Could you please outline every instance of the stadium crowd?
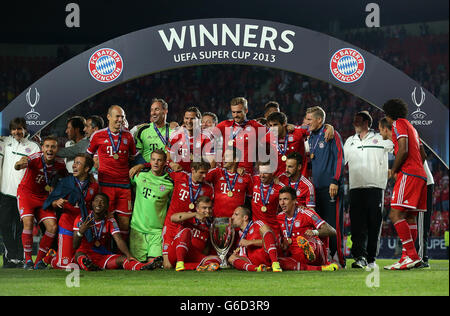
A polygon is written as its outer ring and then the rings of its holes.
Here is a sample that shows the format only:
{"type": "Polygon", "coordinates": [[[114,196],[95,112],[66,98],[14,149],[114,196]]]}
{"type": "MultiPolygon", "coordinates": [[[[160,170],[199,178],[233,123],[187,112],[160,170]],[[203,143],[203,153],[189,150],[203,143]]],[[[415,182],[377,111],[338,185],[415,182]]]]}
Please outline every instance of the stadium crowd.
{"type": "MultiPolygon", "coordinates": [[[[326,114],[327,122],[343,141],[354,134],[353,120],[356,113],[362,110],[369,110],[373,118],[375,127],[384,116],[383,111],[375,109],[363,101],[328,84],[297,74],[267,68],[236,65],[213,65],[173,70],[144,77],[113,88],[84,102],[68,113],[54,124],[44,129],[40,135],[58,135],[56,138],[42,136],[42,146],[49,142],[62,148],[69,137],[70,146],[77,142],[67,132],[70,120],[75,116],[91,118],[90,122],[83,121],[83,126],[78,132],[84,137],[89,136],[90,140],[88,153],[94,155],[101,146],[93,148],[92,137],[94,130],[90,134],[83,131],[90,123],[93,129],[93,112],[105,118],[105,125],[99,123],[97,130],[103,130],[114,120],[109,118],[116,109],[109,106],[113,104],[123,105],[122,109],[131,131],[136,127],[135,132],[127,141],[130,148],[126,150],[133,156],[139,152],[142,156],[145,143],[138,140],[142,127],[149,127],[141,123],[155,123],[149,115],[154,96],[163,96],[170,108],[167,112],[167,121],[175,124],[169,128],[172,134],[178,125],[187,128],[186,113],[194,113],[193,119],[205,117],[205,113],[215,109],[217,123],[235,119],[230,108],[230,96],[244,95],[248,101],[248,112],[245,117],[256,119],[265,115],[265,105],[272,100],[276,100],[280,105],[280,110],[285,113],[290,123],[299,130],[304,123],[303,119],[309,108],[320,106],[326,114]],[[198,111],[189,106],[194,104],[198,111]],[[132,143],[137,145],[133,152],[132,143]],[[186,111],[189,107],[193,111],[186,111]]],[[[118,206],[126,216],[117,216],[115,221],[105,215],[108,209],[104,204],[111,206],[118,187],[128,184],[112,179],[114,189],[93,189],[103,191],[103,195],[91,194],[89,202],[92,206],[92,213],[77,219],[81,227],[64,227],[74,239],[78,237],[75,230],[89,232],[87,218],[91,221],[104,223],[99,232],[107,226],[106,231],[115,237],[115,256],[98,262],[89,251],[88,235],[82,234],[86,240],[79,245],[83,251],[73,259],[83,268],[90,270],[96,269],[100,266],[111,268],[122,267],[126,269],[152,269],[163,264],[162,255],[165,255],[164,267],[173,267],[179,270],[196,268],[213,270],[219,267],[220,261],[215,255],[205,256],[198,253],[182,252],[187,249],[192,249],[187,240],[193,240],[192,230],[177,228],[184,227],[193,227],[202,233],[194,239],[204,241],[209,237],[205,233],[205,220],[214,209],[215,201],[214,194],[195,203],[196,217],[192,217],[191,202],[181,206],[178,212],[173,211],[170,217],[165,218],[164,226],[172,225],[168,221],[178,224],[171,231],[170,243],[154,236],[162,235],[162,230],[149,234],[162,244],[161,254],[146,256],[141,254],[154,249],[139,249],[139,241],[149,237],[134,233],[131,214],[133,208],[130,203],[137,205],[138,191],[125,193],[129,205],[118,206]],[[186,257],[188,253],[195,264],[178,265],[179,257],[186,257]],[[176,245],[171,247],[173,239],[177,239],[176,245]],[[93,208],[99,204],[98,212],[93,208]],[[189,221],[189,225],[182,224],[189,221]]],[[[228,214],[234,226],[241,229],[244,236],[240,241],[244,243],[241,248],[241,253],[233,253],[231,262],[236,268],[250,270],[262,270],[272,267],[275,271],[282,268],[273,262],[279,262],[284,269],[335,269],[346,265],[339,257],[329,258],[316,249],[329,250],[327,238],[335,236],[337,228],[335,223],[322,224],[323,220],[311,209],[304,216],[311,221],[310,238],[305,242],[302,238],[298,238],[299,260],[288,259],[270,251],[277,242],[277,228],[264,220],[265,215],[251,223],[252,202],[248,201],[248,205],[234,208],[232,213],[228,214]],[[244,242],[246,234],[250,234],[247,239],[260,240],[259,249],[267,249],[255,255],[263,265],[253,265],[239,261],[245,254],[243,249],[251,247],[244,242]]],[[[416,38],[408,36],[405,30],[400,29],[388,32],[369,31],[365,34],[357,33],[349,33],[346,40],[373,53],[402,70],[419,82],[448,106],[448,48],[445,44],[449,37],[427,33],[425,25],[419,46],[416,38]],[[409,54],[411,46],[417,48],[417,54],[409,54]]],[[[2,106],[6,105],[28,85],[50,70],[70,57],[67,47],[61,47],[55,59],[41,58],[0,57],[0,65],[3,70],[0,75],[0,86],[7,87],[1,91],[0,102],[2,106]]],[[[448,228],[448,172],[436,159],[429,155],[427,160],[435,182],[433,197],[433,214],[431,228],[431,236],[441,236],[448,228]]],[[[42,228],[44,243],[38,248],[38,259],[30,268],[43,268],[48,265],[58,268],[64,267],[73,258],[67,259],[60,251],[53,243],[57,234],[61,234],[61,223],[49,223],[42,228]],[[59,232],[54,229],[55,224],[60,226],[59,232]],[[57,248],[55,252],[51,252],[50,248],[57,248]]],[[[388,217],[394,181],[389,180],[384,197],[385,204],[382,236],[395,236],[395,229],[388,217]]],[[[283,206],[280,198],[279,207],[285,211],[296,211],[292,207],[293,193],[279,187],[278,194],[286,197],[283,206]]],[[[348,213],[348,169],[343,169],[342,186],[344,197],[343,212],[348,213]]],[[[164,186],[176,188],[178,181],[188,187],[191,178],[181,180],[171,175],[164,186]]],[[[194,169],[184,168],[185,174],[192,173],[192,178],[197,177],[201,170],[205,170],[205,166],[200,163],[194,169]]],[[[90,156],[80,156],[70,158],[83,166],[90,165],[90,156]]],[[[30,168],[34,152],[45,151],[44,146],[26,153],[29,159],[24,169],[30,168]]],[[[156,151],[162,160],[172,161],[173,155],[166,145],[158,148],[170,154],[166,159],[161,152],[156,151]]],[[[61,173],[61,179],[70,174],[82,173],[79,166],[61,173]]],[[[112,135],[104,132],[102,140],[115,139],[122,126],[112,135]]],[[[291,227],[289,228],[286,221],[284,234],[300,234],[291,227]]],[[[291,238],[286,238],[286,244],[291,239],[290,244],[282,245],[284,252],[294,247],[291,238]]],[[[42,184],[42,195],[39,203],[43,204],[48,193],[42,184]]],[[[247,169],[247,173],[266,174],[258,168],[264,168],[263,164],[252,171],[247,169]]],[[[165,201],[170,208],[174,202],[167,196],[157,196],[165,201]]],[[[140,173],[130,178],[135,188],[139,185],[137,178],[140,173]]],[[[92,162],[100,172],[98,162],[102,154],[98,152],[98,158],[92,162]]],[[[146,165],[145,174],[156,168],[152,165],[146,165]]],[[[200,140],[202,148],[208,142],[209,137],[200,140]]],[[[27,245],[23,245],[25,252],[30,252],[28,236],[27,245]]],[[[97,181],[106,183],[99,173],[97,181]]],[[[163,172],[159,162],[154,163],[160,167],[156,173],[163,172]]],[[[263,207],[264,192],[261,190],[261,201],[263,207]]],[[[41,177],[41,184],[48,181],[45,177],[41,177]]],[[[291,251],[291,257],[297,255],[296,250],[291,251]]],[[[90,236],[91,243],[95,243],[95,237],[90,236]]],[[[23,229],[29,233],[30,225],[23,229]]],[[[151,158],[150,154],[145,162],[149,163],[151,158]]],[[[37,163],[42,168],[46,162],[37,163]]],[[[127,158],[125,163],[121,162],[128,169],[127,158]]],[[[193,248],[206,246],[196,244],[193,248]]],[[[59,208],[58,204],[50,206],[54,208],[59,208]]],[[[234,158],[240,153],[233,152],[234,158]]],[[[211,192],[217,189],[212,185],[211,192]]],[[[108,212],[114,211],[118,210],[110,208],[108,212]]],[[[159,139],[165,138],[163,133],[159,139]]],[[[61,244],[65,237],[61,236],[61,244]]],[[[72,243],[70,239],[64,243],[72,243]]],[[[69,253],[75,250],[69,249],[69,253]]],[[[228,187],[232,184],[227,182],[228,187]]]]}

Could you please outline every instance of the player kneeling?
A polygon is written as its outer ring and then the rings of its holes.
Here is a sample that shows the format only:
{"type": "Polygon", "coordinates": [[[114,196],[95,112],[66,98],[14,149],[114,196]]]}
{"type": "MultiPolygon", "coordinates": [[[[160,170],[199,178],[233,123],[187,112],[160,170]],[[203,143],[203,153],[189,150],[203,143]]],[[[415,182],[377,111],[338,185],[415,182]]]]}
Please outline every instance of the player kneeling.
{"type": "Polygon", "coordinates": [[[235,210],[231,218],[232,226],[241,230],[239,246],[229,258],[228,260],[231,265],[238,270],[253,271],[259,272],[271,270],[274,272],[282,272],[278,258],[275,237],[270,228],[261,221],[252,222],[251,217],[251,211],[247,208],[243,206],[239,206],[235,210]]]}
{"type": "Polygon", "coordinates": [[[334,271],[338,269],[337,264],[329,264],[327,261],[327,255],[326,250],[320,238],[325,238],[337,235],[335,229],[319,217],[313,210],[297,206],[296,203],[297,198],[295,189],[291,187],[285,187],[279,191],[279,204],[282,211],[277,218],[283,234],[282,248],[287,257],[279,257],[281,267],[286,270],[305,270],[328,271],[334,271]]]}
{"type": "Polygon", "coordinates": [[[126,270],[151,270],[161,266],[162,261],[153,260],[146,263],[141,263],[131,256],[129,249],[121,236],[119,228],[114,218],[107,216],[109,205],[109,199],[107,195],[103,193],[99,193],[94,198],[92,202],[93,211],[83,220],[79,215],[74,223],[74,231],[73,248],[76,250],[74,260],[83,270],[92,271],[103,269],[115,269],[122,268],[126,270]],[[116,243],[118,248],[124,255],[113,254],[108,250],[108,246],[111,236],[116,243]]]}
{"type": "Polygon", "coordinates": [[[175,265],[175,271],[191,270],[195,269],[198,271],[215,271],[219,269],[220,263],[220,259],[216,256],[207,256],[210,248],[209,240],[209,228],[211,223],[212,207],[212,200],[207,196],[201,196],[196,200],[195,211],[182,212],[173,214],[170,219],[173,222],[181,225],[177,234],[168,249],[168,259],[173,267],[175,265]]]}

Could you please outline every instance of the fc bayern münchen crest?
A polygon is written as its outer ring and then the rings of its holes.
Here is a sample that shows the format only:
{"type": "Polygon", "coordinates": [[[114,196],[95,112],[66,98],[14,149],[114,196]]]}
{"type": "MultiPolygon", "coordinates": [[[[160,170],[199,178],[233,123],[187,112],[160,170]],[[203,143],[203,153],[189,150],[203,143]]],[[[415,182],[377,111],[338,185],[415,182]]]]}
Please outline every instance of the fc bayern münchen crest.
{"type": "Polygon", "coordinates": [[[363,56],[357,51],[351,48],[343,48],[334,53],[331,58],[330,63],[330,70],[333,76],[339,81],[345,83],[351,83],[355,82],[361,78],[364,73],[365,69],[365,61],[363,56]]]}
{"type": "Polygon", "coordinates": [[[89,71],[92,77],[96,80],[103,83],[108,83],[112,82],[118,78],[121,74],[123,70],[123,62],[122,58],[118,52],[113,49],[107,48],[102,48],[93,53],[90,58],[88,63],[89,71]]]}

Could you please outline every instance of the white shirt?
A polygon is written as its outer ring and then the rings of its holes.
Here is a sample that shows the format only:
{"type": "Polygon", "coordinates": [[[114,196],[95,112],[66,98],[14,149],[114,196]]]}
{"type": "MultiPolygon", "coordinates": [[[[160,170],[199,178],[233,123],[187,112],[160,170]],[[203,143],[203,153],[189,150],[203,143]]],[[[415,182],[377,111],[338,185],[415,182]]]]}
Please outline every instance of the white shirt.
{"type": "Polygon", "coordinates": [[[429,168],[426,159],[424,162],[424,169],[427,175],[427,185],[435,184],[434,183],[434,181],[433,176],[429,168]]]}
{"type": "MultiPolygon", "coordinates": [[[[66,165],[66,169],[67,169],[69,173],[73,173],[73,166],[74,160],[72,159],[64,158],[65,163],[66,165]]],[[[65,145],[66,148],[75,145],[75,141],[71,140],[70,140],[66,142],[65,145]]]]}
{"type": "Polygon", "coordinates": [[[368,188],[372,187],[384,189],[386,188],[388,173],[388,153],[393,151],[394,146],[391,140],[383,140],[382,136],[370,129],[363,140],[360,139],[359,134],[355,134],[347,139],[344,145],[344,152],[345,164],[348,164],[349,170],[349,189],[362,188],[368,188]]]}
{"type": "Polygon", "coordinates": [[[1,175],[1,191],[3,194],[15,197],[17,196],[17,189],[24,174],[27,169],[17,170],[14,169],[14,164],[24,156],[28,156],[40,151],[40,148],[38,144],[26,138],[22,138],[19,143],[13,136],[4,137],[4,156],[1,175]]]}

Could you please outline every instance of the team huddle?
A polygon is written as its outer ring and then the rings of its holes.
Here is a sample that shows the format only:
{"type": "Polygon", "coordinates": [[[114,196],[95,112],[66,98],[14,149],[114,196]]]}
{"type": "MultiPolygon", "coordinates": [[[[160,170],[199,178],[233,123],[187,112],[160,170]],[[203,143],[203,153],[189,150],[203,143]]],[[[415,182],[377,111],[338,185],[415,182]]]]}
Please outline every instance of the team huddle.
{"type": "MultiPolygon", "coordinates": [[[[227,218],[236,237],[226,260],[235,269],[249,271],[266,271],[301,270],[334,271],[345,267],[342,230],[344,157],[341,136],[332,126],[325,124],[325,112],[319,107],[309,108],[301,127],[289,124],[286,116],[273,101],[266,104],[264,118],[247,119],[248,105],[246,98],[238,97],[230,101],[231,119],[220,122],[212,111],[201,114],[195,106],[185,110],[181,124],[167,122],[168,104],[162,99],[153,99],[150,110],[150,122],[128,129],[125,111],[116,104],[108,108],[106,128],[101,118],[95,115],[87,119],[76,117],[68,121],[67,131],[77,128],[84,136],[64,148],[58,149],[58,139],[52,136],[45,137],[38,152],[24,156],[14,164],[14,169],[25,171],[17,190],[17,203],[23,225],[22,238],[26,269],[65,268],[70,264],[76,264],[82,269],[90,271],[105,269],[150,270],[158,268],[182,270],[215,271],[223,264],[211,242],[210,230],[214,218],[227,218]],[[33,229],[36,222],[45,228],[34,262],[32,257],[33,229]]],[[[393,139],[396,158],[392,171],[398,175],[393,197],[391,217],[405,248],[402,259],[389,269],[401,270],[415,267],[421,260],[415,251],[412,232],[409,227],[414,224],[416,211],[424,210],[423,193],[426,183],[422,162],[420,141],[415,130],[398,109],[406,106],[400,99],[386,102],[386,118],[379,128],[382,136],[393,139]]]]}

